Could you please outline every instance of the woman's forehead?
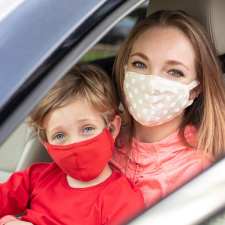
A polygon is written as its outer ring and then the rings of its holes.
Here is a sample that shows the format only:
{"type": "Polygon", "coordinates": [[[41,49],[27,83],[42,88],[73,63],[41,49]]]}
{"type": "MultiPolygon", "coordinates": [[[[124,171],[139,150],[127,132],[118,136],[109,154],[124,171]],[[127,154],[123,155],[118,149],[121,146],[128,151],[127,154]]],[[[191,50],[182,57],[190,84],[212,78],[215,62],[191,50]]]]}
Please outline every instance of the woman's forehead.
{"type": "Polygon", "coordinates": [[[130,55],[137,53],[140,53],[150,58],[165,55],[163,56],[171,58],[170,60],[180,60],[185,62],[190,61],[190,63],[193,63],[195,56],[195,51],[193,46],[191,42],[187,36],[183,32],[178,29],[174,27],[154,27],[151,29],[149,29],[144,32],[137,38],[132,47],[130,55]]]}

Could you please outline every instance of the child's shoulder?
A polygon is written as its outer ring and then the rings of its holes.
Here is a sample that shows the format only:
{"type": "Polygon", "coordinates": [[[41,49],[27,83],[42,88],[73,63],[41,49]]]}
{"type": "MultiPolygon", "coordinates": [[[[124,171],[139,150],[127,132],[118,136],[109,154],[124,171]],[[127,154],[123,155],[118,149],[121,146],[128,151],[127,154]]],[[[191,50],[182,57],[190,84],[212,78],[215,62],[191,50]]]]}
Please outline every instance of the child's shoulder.
{"type": "Polygon", "coordinates": [[[29,167],[26,169],[32,172],[45,172],[46,170],[48,171],[55,170],[57,167],[55,163],[51,162],[36,162],[38,163],[34,163],[29,167]]]}
{"type": "Polygon", "coordinates": [[[127,220],[131,218],[140,212],[144,209],[144,202],[143,197],[139,189],[132,184],[125,176],[118,172],[114,171],[112,175],[111,181],[105,188],[102,194],[102,213],[104,216],[103,223],[116,225],[123,224],[127,220]]]}
{"type": "Polygon", "coordinates": [[[113,170],[111,177],[112,177],[111,179],[110,186],[109,184],[108,189],[123,189],[121,188],[128,189],[129,189],[137,191],[140,190],[135,186],[134,186],[132,182],[124,175],[119,171],[115,170],[113,170]],[[115,187],[116,185],[116,188],[115,187]]]}
{"type": "Polygon", "coordinates": [[[45,162],[41,162],[39,163],[35,163],[33,164],[25,170],[29,175],[31,178],[34,177],[37,179],[39,177],[45,177],[49,175],[53,175],[60,172],[60,170],[56,164],[52,162],[50,163],[45,162]]]}
{"type": "Polygon", "coordinates": [[[111,180],[105,188],[104,191],[104,196],[105,194],[107,196],[107,200],[110,200],[110,198],[113,202],[115,199],[116,198],[118,202],[119,200],[124,201],[136,200],[140,202],[144,200],[143,199],[140,189],[133,184],[128,178],[121,173],[117,171],[113,171],[113,173],[111,177],[111,180]]]}

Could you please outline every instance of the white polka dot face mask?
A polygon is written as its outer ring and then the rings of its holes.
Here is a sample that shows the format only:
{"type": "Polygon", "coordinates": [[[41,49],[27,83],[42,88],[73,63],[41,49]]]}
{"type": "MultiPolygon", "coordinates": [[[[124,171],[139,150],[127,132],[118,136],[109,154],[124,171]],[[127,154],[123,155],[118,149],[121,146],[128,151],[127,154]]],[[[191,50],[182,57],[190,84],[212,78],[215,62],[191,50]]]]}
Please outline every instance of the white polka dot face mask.
{"type": "Polygon", "coordinates": [[[173,80],[169,80],[156,75],[146,75],[130,71],[126,71],[125,75],[124,86],[124,91],[127,105],[130,113],[136,121],[140,123],[145,126],[153,126],[157,125],[162,124],[171,120],[184,111],[184,109],[193,103],[193,100],[189,100],[190,92],[192,89],[196,87],[199,83],[196,79],[187,85],[173,80]]]}

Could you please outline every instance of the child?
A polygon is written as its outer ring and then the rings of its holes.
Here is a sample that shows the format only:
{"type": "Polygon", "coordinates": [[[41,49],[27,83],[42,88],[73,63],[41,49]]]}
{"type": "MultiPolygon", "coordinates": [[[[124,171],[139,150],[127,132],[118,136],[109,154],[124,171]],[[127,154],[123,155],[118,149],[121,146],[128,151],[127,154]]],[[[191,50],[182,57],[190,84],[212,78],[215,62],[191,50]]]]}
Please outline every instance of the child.
{"type": "Polygon", "coordinates": [[[2,224],[15,224],[60,225],[64,224],[89,225],[118,225],[123,223],[139,212],[143,207],[143,198],[139,191],[123,176],[119,173],[111,170],[108,164],[114,147],[114,141],[120,129],[120,118],[117,114],[117,103],[114,91],[109,79],[105,73],[93,66],[86,65],[75,68],[53,87],[48,94],[30,114],[31,124],[35,129],[54,162],[50,163],[37,163],[24,171],[14,173],[6,183],[0,184],[0,215],[2,219],[2,224]],[[22,214],[20,221],[8,215],[22,214]]]}

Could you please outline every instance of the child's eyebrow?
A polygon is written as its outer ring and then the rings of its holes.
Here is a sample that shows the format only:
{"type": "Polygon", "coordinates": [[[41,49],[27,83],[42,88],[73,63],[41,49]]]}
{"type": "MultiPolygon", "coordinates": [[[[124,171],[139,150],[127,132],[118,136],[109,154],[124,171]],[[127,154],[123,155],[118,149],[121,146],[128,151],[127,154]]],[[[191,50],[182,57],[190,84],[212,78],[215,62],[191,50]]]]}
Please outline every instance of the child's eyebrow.
{"type": "Polygon", "coordinates": [[[59,131],[66,129],[62,126],[58,126],[54,127],[48,131],[50,131],[50,133],[55,132],[61,130],[59,131]]]}
{"type": "Polygon", "coordinates": [[[76,121],[81,122],[85,122],[91,120],[89,119],[79,119],[76,121]]]}
{"type": "Polygon", "coordinates": [[[82,123],[89,122],[93,122],[98,121],[96,119],[89,117],[91,118],[83,119],[78,119],[77,122],[82,123]]]}
{"type": "MultiPolygon", "coordinates": [[[[83,118],[76,120],[76,123],[81,124],[87,123],[98,122],[97,120],[91,117],[87,118],[83,118]]],[[[66,126],[60,125],[58,126],[56,126],[49,130],[49,133],[53,133],[58,131],[62,131],[66,130],[66,126]]]]}

